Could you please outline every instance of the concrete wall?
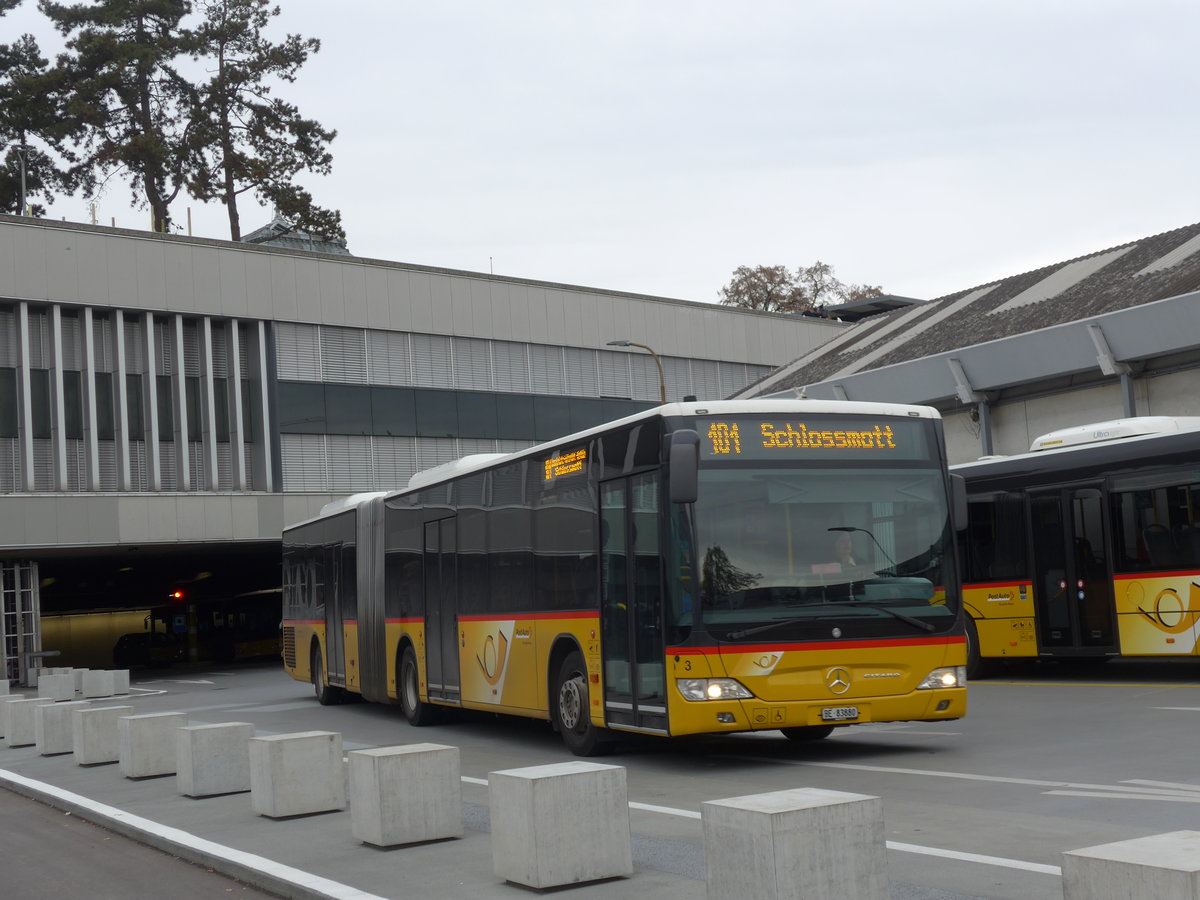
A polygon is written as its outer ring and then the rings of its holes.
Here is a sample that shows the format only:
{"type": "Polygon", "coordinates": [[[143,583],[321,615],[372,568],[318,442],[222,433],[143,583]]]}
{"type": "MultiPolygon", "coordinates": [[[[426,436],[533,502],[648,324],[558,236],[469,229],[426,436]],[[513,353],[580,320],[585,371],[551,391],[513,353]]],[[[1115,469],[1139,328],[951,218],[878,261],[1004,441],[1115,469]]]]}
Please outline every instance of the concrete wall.
{"type": "MultiPolygon", "coordinates": [[[[1058,429],[1121,418],[1125,416],[1123,398],[1119,384],[1111,383],[993,405],[991,409],[993,454],[1012,455],[1027,452],[1035,437],[1058,429]]],[[[1200,416],[1200,378],[1195,371],[1183,371],[1134,380],[1138,415],[1200,416]]],[[[978,423],[971,418],[971,408],[963,407],[960,412],[944,414],[947,449],[952,464],[970,461],[979,458],[981,451],[978,423]]]]}
{"type": "Polygon", "coordinates": [[[624,337],[653,346],[659,354],[780,365],[819,345],[846,327],[836,322],[731,309],[716,305],[374,260],[327,256],[228,242],[73,224],[24,220],[0,215],[0,299],[74,303],[220,317],[252,318],[491,338],[545,344],[593,347],[624,337]]]}
{"type": "Polygon", "coordinates": [[[0,546],[31,550],[42,548],[105,546],[124,544],[169,544],[187,542],[279,541],[283,527],[315,516],[324,504],[341,495],[302,493],[274,494],[138,494],[30,494],[8,495],[4,498],[5,514],[0,517],[0,546]]]}

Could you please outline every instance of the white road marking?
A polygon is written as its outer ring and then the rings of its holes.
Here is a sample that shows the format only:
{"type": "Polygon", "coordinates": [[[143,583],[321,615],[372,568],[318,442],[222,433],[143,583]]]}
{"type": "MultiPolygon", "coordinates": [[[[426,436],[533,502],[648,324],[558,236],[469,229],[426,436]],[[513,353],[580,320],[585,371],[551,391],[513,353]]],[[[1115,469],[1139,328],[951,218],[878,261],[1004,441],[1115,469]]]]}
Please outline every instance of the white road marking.
{"type": "Polygon", "coordinates": [[[911,844],[887,841],[886,844],[888,849],[963,861],[1022,870],[1037,873],[1053,875],[1061,877],[1061,867],[1034,863],[1024,861],[920,846],[911,844]]]}
{"type": "Polygon", "coordinates": [[[1088,796],[1111,799],[1134,799],[1200,803],[1200,787],[1186,785],[1182,786],[1133,780],[1114,785],[1062,782],[933,770],[926,770],[841,763],[785,760],[754,757],[736,757],[780,765],[807,766],[944,778],[983,782],[1022,785],[1045,789],[1043,793],[1053,795],[1088,796]],[[1140,784],[1155,784],[1159,787],[1126,787],[1140,784]]]}
{"type": "Polygon", "coordinates": [[[245,706],[240,708],[240,711],[247,712],[280,712],[308,708],[312,706],[312,702],[306,700],[279,704],[256,706],[245,706]]]}
{"type": "Polygon", "coordinates": [[[178,847],[194,850],[213,858],[224,860],[244,868],[260,872],[272,878],[336,900],[385,900],[377,895],[256,855],[222,845],[107,805],[43,782],[0,769],[0,779],[72,805],[108,821],[153,836],[178,847]]]}
{"type": "MultiPolygon", "coordinates": [[[[891,841],[887,841],[886,846],[888,850],[918,854],[974,863],[1022,870],[1036,873],[1053,875],[1061,877],[1060,867],[1017,860],[891,841]]],[[[698,820],[702,819],[702,812],[634,802],[630,802],[628,806],[632,809],[698,820]]],[[[464,783],[487,786],[488,782],[484,779],[462,776],[461,779],[464,783]]]]}

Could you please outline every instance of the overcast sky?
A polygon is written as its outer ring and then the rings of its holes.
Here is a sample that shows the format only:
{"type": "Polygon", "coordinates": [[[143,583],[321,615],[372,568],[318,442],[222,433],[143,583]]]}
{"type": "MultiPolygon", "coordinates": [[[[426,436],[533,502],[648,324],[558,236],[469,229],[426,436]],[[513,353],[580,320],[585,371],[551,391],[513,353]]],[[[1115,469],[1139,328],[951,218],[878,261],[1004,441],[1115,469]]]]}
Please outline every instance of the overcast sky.
{"type": "MultiPolygon", "coordinates": [[[[1200,220],[1200,68],[1195,64],[1200,5],[1192,0],[1002,0],[857,0],[732,3],[622,0],[588,4],[565,1],[284,0],[273,30],[321,38],[322,50],[280,94],[337,132],[332,176],[304,179],[320,204],[340,209],[354,255],[712,302],[737,265],[831,263],[843,281],[878,284],[892,294],[932,298],[1200,220]]],[[[28,0],[0,23],[0,42],[31,30],[48,50],[57,40],[28,0]]],[[[122,185],[99,199],[99,221],[144,228],[149,214],[132,208],[122,185]]],[[[182,200],[171,209],[181,223],[191,203],[194,234],[228,238],[223,211],[182,200]]],[[[88,201],[77,198],[54,207],[54,216],[85,222],[88,201]]],[[[245,208],[241,217],[245,232],[267,222],[271,211],[245,208]]]]}

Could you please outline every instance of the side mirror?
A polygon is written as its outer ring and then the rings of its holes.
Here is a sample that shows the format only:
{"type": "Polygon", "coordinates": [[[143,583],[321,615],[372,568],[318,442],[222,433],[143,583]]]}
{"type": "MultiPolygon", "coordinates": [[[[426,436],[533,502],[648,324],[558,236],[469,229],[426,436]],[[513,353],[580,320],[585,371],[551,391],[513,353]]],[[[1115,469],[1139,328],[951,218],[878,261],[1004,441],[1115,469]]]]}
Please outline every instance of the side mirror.
{"type": "Polygon", "coordinates": [[[696,430],[682,429],[672,433],[669,438],[668,458],[669,486],[669,500],[674,503],[694,503],[698,495],[698,468],[700,439],[696,430]]]}
{"type": "Polygon", "coordinates": [[[966,483],[963,476],[951,473],[950,477],[952,496],[952,521],[956,531],[965,531],[968,525],[968,509],[966,483]]]}

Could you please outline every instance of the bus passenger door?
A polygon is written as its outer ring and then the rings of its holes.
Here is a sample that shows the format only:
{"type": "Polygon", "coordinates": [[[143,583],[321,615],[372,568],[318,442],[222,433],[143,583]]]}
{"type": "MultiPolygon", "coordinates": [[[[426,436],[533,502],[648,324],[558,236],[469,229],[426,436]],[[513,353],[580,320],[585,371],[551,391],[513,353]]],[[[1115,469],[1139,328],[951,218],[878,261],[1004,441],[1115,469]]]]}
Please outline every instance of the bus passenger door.
{"type": "Polygon", "coordinates": [[[1031,531],[1034,567],[1034,585],[1039,647],[1044,653],[1068,655],[1081,651],[1116,650],[1112,584],[1105,540],[1103,498],[1101,491],[1094,488],[1074,488],[1031,496],[1031,531]]]}
{"type": "Polygon", "coordinates": [[[667,732],[665,668],[662,603],[662,570],[660,538],[660,474],[649,473],[613,481],[601,485],[601,627],[605,714],[609,724],[663,733],[667,732]]]}
{"type": "Polygon", "coordinates": [[[460,697],[460,687],[457,618],[458,609],[456,567],[456,522],[454,516],[425,523],[424,560],[424,608],[426,667],[429,697],[458,701],[460,697]]]}
{"type": "Polygon", "coordinates": [[[324,603],[326,654],[325,664],[327,680],[331,685],[344,686],[346,682],[345,665],[345,646],[344,623],[341,598],[345,587],[344,578],[356,576],[354,572],[346,573],[343,566],[343,544],[336,543],[324,546],[324,584],[320,586],[324,603]]]}

